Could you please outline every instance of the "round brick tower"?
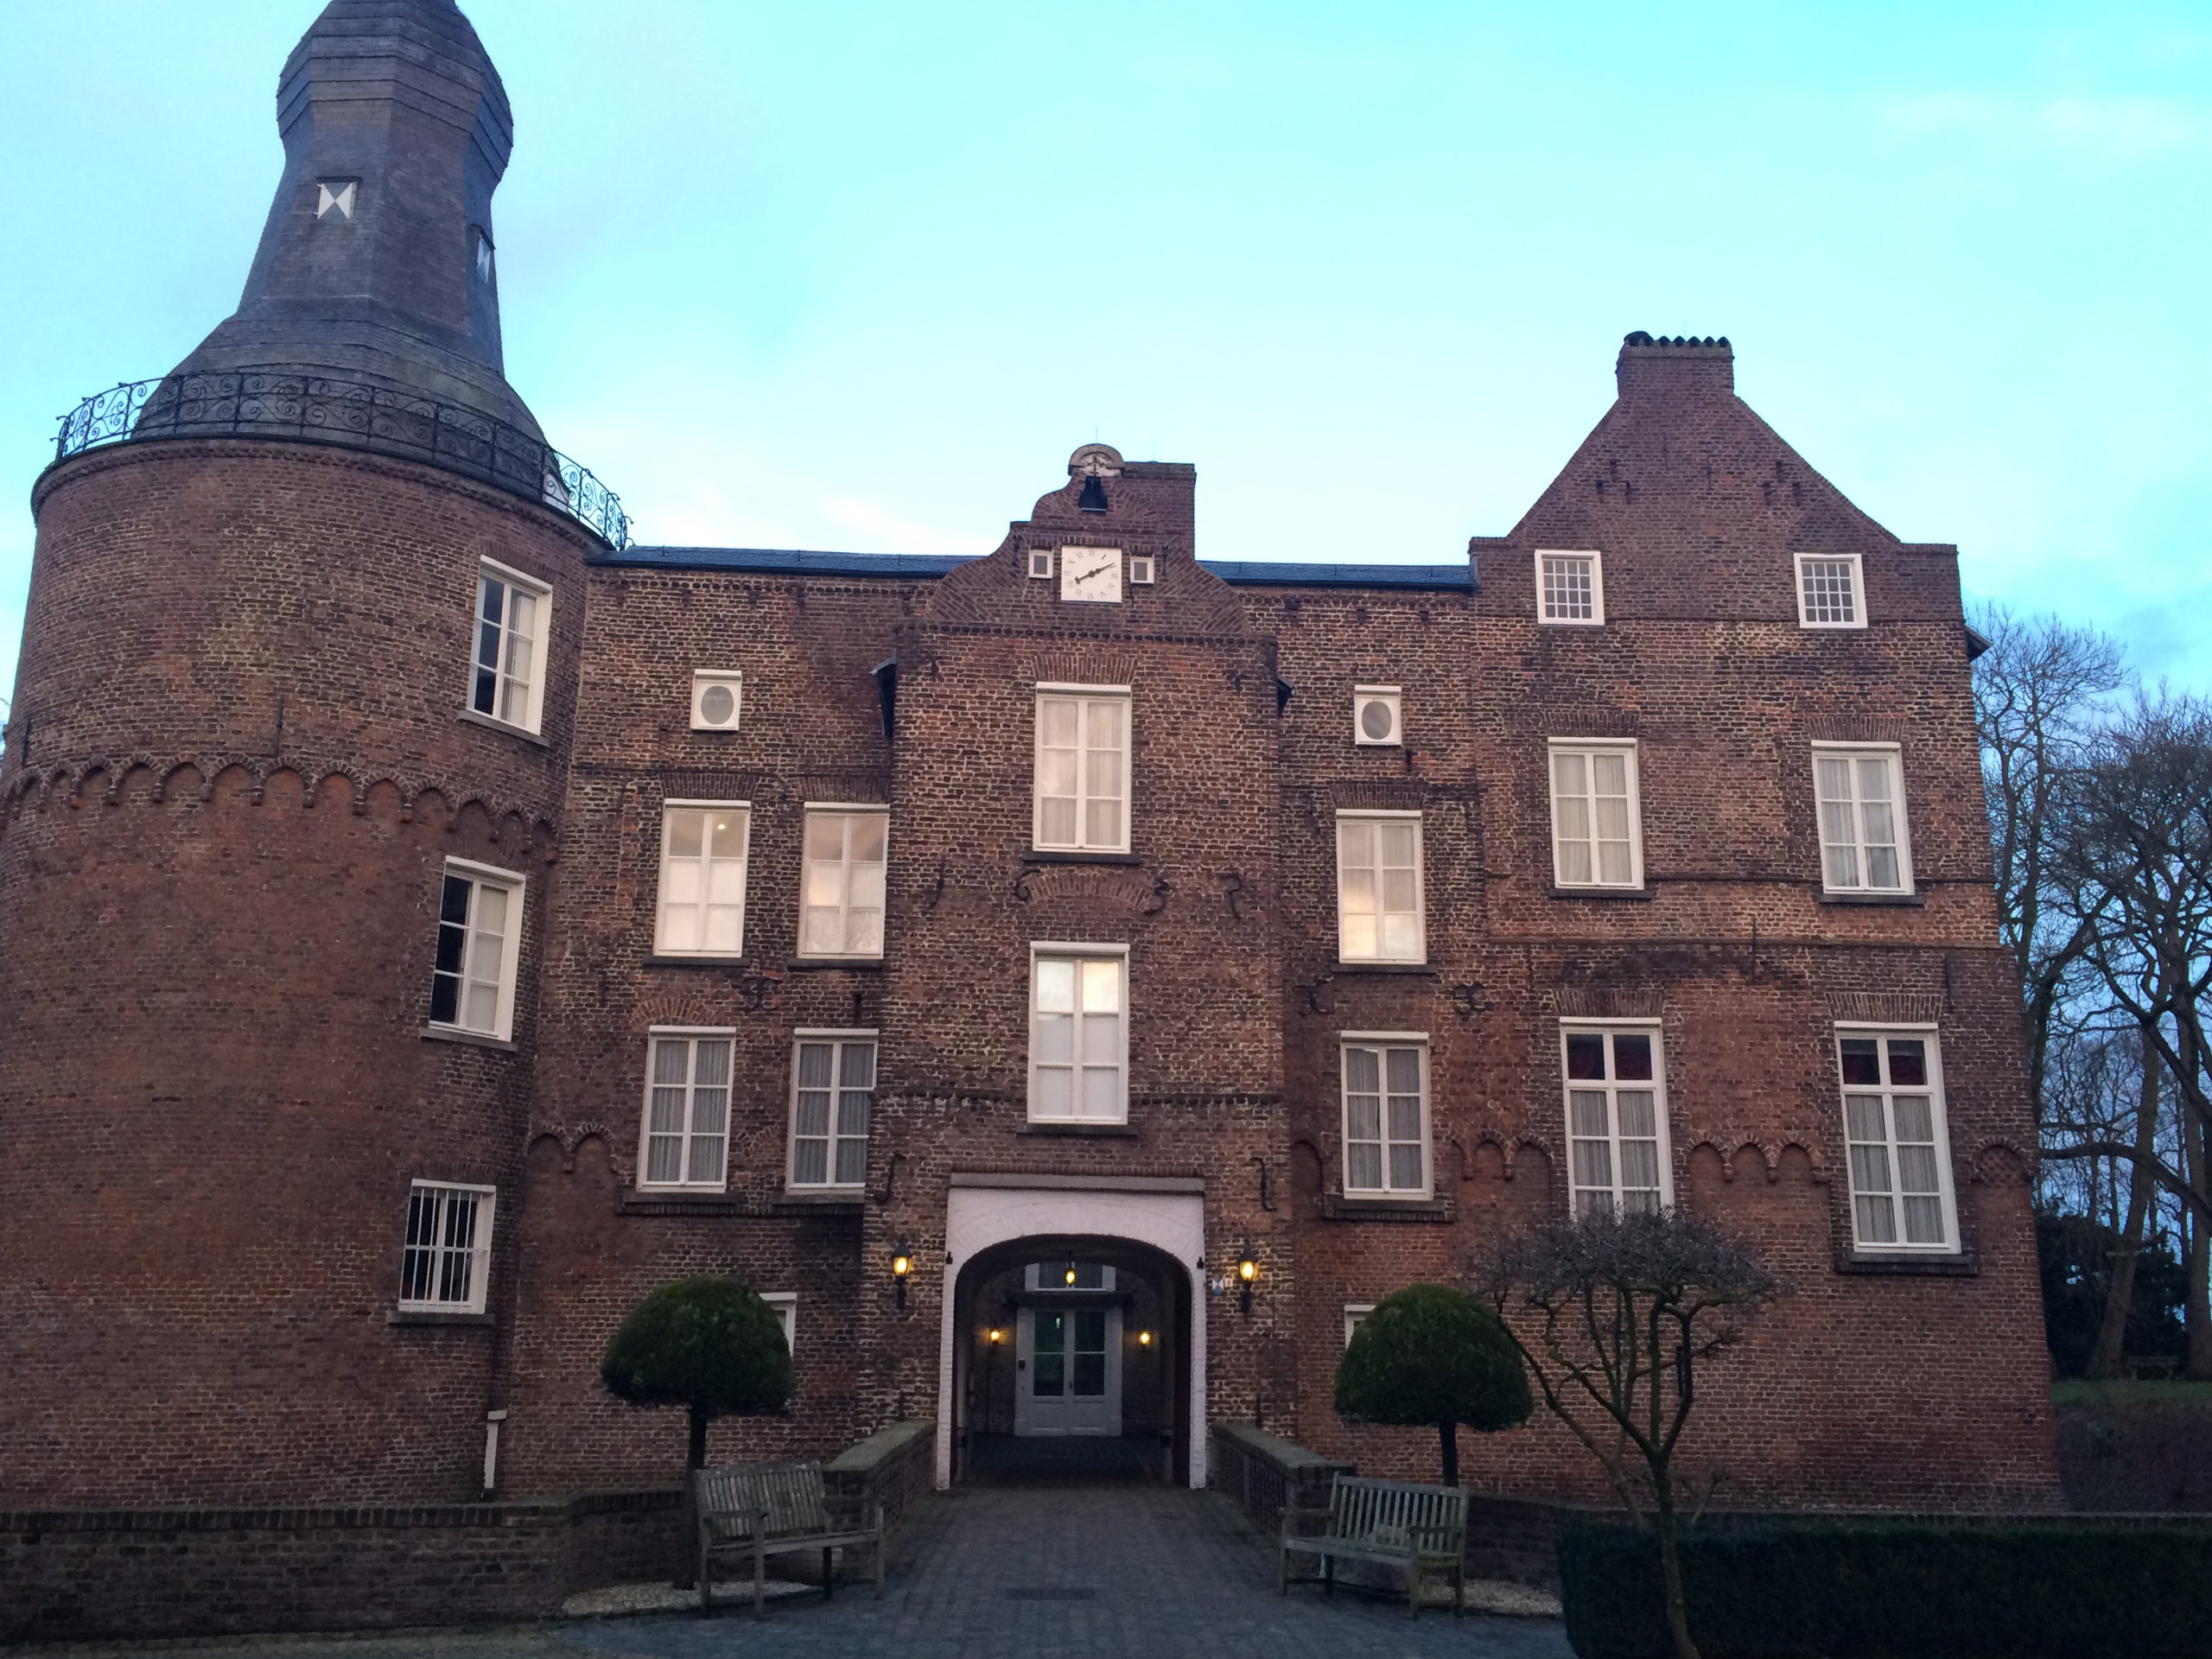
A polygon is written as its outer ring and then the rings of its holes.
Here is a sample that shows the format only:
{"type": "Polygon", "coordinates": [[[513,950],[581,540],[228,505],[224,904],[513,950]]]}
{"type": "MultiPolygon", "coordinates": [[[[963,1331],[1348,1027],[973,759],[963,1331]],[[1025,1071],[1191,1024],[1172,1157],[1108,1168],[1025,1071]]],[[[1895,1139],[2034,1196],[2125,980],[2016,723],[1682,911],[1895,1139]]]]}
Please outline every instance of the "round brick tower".
{"type": "Polygon", "coordinates": [[[536,965],[551,881],[589,555],[624,532],[611,497],[550,449],[502,374],[490,202],[511,147],[510,111],[496,71],[451,0],[334,0],[290,55],[277,89],[286,165],[238,310],[169,375],[95,398],[65,425],[57,459],[32,492],[38,533],[22,657],[0,774],[0,1508],[474,1497],[515,1274],[509,1254],[532,1065],[536,965]]]}

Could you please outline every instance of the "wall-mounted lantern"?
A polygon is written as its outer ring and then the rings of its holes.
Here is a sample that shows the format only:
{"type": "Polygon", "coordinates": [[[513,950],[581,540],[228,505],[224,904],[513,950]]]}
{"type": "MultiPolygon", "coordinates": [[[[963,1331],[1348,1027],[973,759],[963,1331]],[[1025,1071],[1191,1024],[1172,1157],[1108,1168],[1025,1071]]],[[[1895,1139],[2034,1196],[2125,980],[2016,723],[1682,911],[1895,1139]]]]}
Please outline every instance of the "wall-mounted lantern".
{"type": "Polygon", "coordinates": [[[1141,1346],[1148,1347],[1153,1340],[1153,1333],[1148,1330],[1142,1330],[1138,1332],[1136,1340],[1141,1346]]]}
{"type": "Polygon", "coordinates": [[[913,1258],[911,1247],[903,1242],[893,1249],[891,1265],[894,1282],[897,1307],[902,1312],[906,1306],[907,1282],[912,1270],[913,1258]]]}
{"type": "Polygon", "coordinates": [[[1240,1287],[1240,1312],[1249,1314],[1251,1309],[1253,1287],[1258,1273],[1258,1265],[1254,1248],[1248,1239],[1240,1250],[1237,1264],[1237,1274],[1240,1287]]]}

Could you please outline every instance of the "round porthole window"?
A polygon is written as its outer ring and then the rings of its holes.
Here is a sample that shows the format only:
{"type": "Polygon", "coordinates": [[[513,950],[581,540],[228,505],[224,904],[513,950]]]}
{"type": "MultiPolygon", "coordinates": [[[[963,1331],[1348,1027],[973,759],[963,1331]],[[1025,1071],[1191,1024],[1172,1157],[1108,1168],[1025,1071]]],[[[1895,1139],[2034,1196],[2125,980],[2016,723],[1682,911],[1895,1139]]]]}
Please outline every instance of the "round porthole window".
{"type": "Polygon", "coordinates": [[[734,710],[734,703],[732,693],[727,686],[717,684],[709,686],[702,691],[700,700],[700,711],[704,719],[710,723],[719,725],[728,722],[734,710]]]}

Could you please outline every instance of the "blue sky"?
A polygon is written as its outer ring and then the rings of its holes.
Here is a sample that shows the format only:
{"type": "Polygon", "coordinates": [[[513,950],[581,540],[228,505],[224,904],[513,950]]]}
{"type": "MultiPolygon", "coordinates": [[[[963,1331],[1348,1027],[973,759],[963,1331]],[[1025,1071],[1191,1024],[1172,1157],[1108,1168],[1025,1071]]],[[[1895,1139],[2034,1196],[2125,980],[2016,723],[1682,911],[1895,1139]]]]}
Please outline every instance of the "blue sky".
{"type": "MultiPolygon", "coordinates": [[[[1969,593],[2097,624],[2123,637],[2145,673],[2211,689],[2211,294],[2212,9],[2202,5],[1581,5],[1126,3],[1110,7],[480,0],[467,6],[513,99],[518,149],[495,206],[509,375],[554,439],[619,490],[645,540],[929,552],[984,552],[1095,434],[1131,455],[1197,463],[1204,556],[1432,563],[1511,525],[1611,401],[1612,354],[1626,330],[1730,335],[1742,395],[1863,508],[1906,539],[1959,542],[1969,593]]],[[[97,386],[162,372],[232,307],[279,172],[273,85],[315,0],[8,0],[9,93],[0,105],[0,462],[14,505],[0,514],[0,683],[10,683],[34,530],[26,503],[60,413],[97,386]]]]}

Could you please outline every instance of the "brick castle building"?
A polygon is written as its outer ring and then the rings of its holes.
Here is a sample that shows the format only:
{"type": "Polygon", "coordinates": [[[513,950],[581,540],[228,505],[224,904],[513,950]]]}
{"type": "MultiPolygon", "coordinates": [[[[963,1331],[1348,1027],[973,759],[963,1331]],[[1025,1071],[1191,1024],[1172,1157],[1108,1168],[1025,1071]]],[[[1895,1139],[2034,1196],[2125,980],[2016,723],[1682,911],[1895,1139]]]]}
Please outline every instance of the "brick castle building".
{"type": "MultiPolygon", "coordinates": [[[[893,1421],[934,1421],[940,1482],[1001,1437],[1118,1435],[1174,1481],[1205,1482],[1209,1422],[1243,1418],[1379,1472],[1430,1470],[1433,1438],[1344,1425],[1331,1408],[1334,1363],[1362,1310],[1411,1281],[1454,1281],[1491,1240],[1569,1208],[1686,1205],[1753,1242],[1795,1288],[1713,1375],[1688,1457],[1738,1503],[1979,1509],[2050,1505],[2057,1492],[2027,1181],[2033,1147],[2011,963],[1998,941],[1955,549],[1901,541],[1859,512],[1735,396],[1727,342],[1627,337],[1615,402],[1516,525],[1429,564],[1251,564],[1201,558],[1193,468],[1087,444],[980,559],[636,545],[611,497],[552,448],[502,374],[491,200],[512,141],[499,78],[449,0],[334,0],[283,69],[284,173],[238,311],[168,376],[89,403],[32,491],[39,537],[0,791],[0,1503],[35,1509],[442,1502],[670,1484],[684,1424],[607,1397],[597,1358],[625,1310],[678,1274],[734,1271],[784,1311],[799,1382],[788,1417],[716,1424],[714,1458],[826,1453],[893,1421]]],[[[1585,1455],[1541,1422],[1464,1444],[1470,1483],[1538,1493],[1586,1485],[1585,1455]]]]}

